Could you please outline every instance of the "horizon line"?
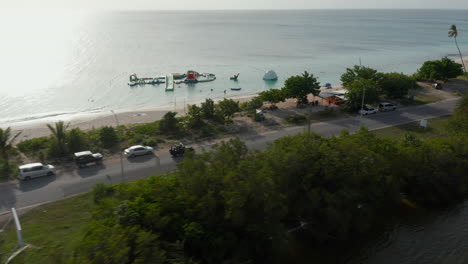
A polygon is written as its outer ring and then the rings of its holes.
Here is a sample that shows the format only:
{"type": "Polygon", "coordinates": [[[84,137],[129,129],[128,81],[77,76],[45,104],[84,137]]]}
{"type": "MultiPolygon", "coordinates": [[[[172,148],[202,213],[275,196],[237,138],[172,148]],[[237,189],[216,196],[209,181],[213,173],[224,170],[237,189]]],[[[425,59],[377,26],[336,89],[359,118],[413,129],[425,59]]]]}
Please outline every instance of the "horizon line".
{"type": "Polygon", "coordinates": [[[435,11],[439,10],[446,11],[468,11],[468,8],[369,8],[365,7],[353,8],[249,8],[251,9],[243,8],[221,9],[168,9],[146,8],[112,8],[92,9],[86,8],[50,7],[28,8],[11,7],[7,7],[2,11],[15,10],[21,10],[25,11],[32,10],[59,10],[82,11],[325,11],[333,10],[337,11],[360,10],[415,10],[428,10],[435,11]]]}

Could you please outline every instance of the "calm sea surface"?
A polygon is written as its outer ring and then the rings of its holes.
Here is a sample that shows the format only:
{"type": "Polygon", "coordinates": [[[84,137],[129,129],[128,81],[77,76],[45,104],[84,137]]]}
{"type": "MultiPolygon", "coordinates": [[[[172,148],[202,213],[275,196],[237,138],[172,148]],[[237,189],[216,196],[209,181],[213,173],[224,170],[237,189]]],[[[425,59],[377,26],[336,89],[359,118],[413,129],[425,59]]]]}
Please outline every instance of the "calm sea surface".
{"type": "Polygon", "coordinates": [[[182,108],[183,102],[192,103],[209,98],[222,98],[226,89],[226,96],[250,95],[274,87],[281,87],[286,78],[306,70],[319,77],[321,83],[339,84],[339,76],[349,67],[359,63],[385,71],[413,73],[423,61],[457,53],[453,40],[447,37],[447,30],[452,23],[459,27],[459,41],[463,50],[468,54],[468,11],[390,10],[316,10],[312,11],[185,11],[89,13],[29,12],[0,11],[0,70],[2,78],[0,86],[0,127],[20,121],[50,118],[65,119],[88,112],[136,110],[143,108],[182,108]],[[188,70],[215,73],[218,79],[214,82],[193,85],[179,84],[173,92],[164,92],[164,85],[128,87],[128,75],[135,72],[141,76],[155,76],[188,70]],[[262,79],[263,73],[271,68],[280,75],[277,83],[265,83],[262,79]],[[229,76],[241,72],[238,82],[229,81],[229,76]],[[240,92],[230,91],[235,87],[242,87],[240,92]]]}
{"type": "MultiPolygon", "coordinates": [[[[385,71],[412,73],[426,60],[457,55],[453,40],[447,37],[447,30],[452,23],[459,27],[459,42],[464,53],[468,55],[468,11],[383,10],[317,10],[313,11],[239,11],[74,13],[0,12],[0,70],[2,78],[0,85],[0,127],[28,120],[52,120],[72,118],[83,114],[151,108],[173,109],[182,106],[183,102],[192,103],[209,98],[222,98],[226,89],[226,96],[250,95],[274,87],[281,87],[288,76],[299,74],[306,70],[319,77],[319,82],[339,84],[339,76],[349,67],[359,63],[385,71]],[[176,85],[175,92],[164,92],[164,85],[128,87],[128,75],[135,72],[141,76],[155,76],[188,70],[215,73],[218,78],[215,82],[190,85],[176,85]],[[280,75],[277,83],[265,83],[262,79],[263,73],[271,68],[280,75]],[[229,81],[229,76],[241,72],[238,82],[229,81]],[[235,87],[242,87],[240,92],[230,91],[235,87]]],[[[392,225],[378,237],[356,250],[323,263],[468,263],[468,211],[466,203],[443,212],[408,217],[392,225]]],[[[303,250],[299,253],[298,262],[309,263],[316,258],[307,256],[307,246],[302,244],[303,250]]]]}

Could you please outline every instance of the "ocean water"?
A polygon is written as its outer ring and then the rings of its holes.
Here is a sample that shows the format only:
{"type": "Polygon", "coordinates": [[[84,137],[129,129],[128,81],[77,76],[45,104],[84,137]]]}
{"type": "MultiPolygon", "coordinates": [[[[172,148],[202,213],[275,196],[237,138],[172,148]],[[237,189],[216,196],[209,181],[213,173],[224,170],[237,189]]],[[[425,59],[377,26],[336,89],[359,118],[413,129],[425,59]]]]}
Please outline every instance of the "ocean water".
{"type": "Polygon", "coordinates": [[[303,10],[299,11],[168,11],[88,13],[48,11],[0,11],[0,71],[2,75],[0,86],[0,127],[28,120],[69,119],[83,114],[156,108],[165,109],[181,108],[184,103],[195,103],[205,99],[251,95],[274,87],[278,89],[289,76],[299,74],[306,70],[317,76],[320,82],[339,85],[339,78],[346,68],[360,63],[384,71],[412,73],[426,60],[458,55],[453,40],[446,36],[450,24],[457,24],[459,31],[459,43],[463,52],[468,55],[468,10],[303,10]],[[189,70],[213,73],[217,75],[217,81],[191,85],[177,84],[174,92],[164,92],[165,85],[127,86],[128,76],[132,73],[150,77],[189,70]],[[279,74],[279,81],[272,83],[263,82],[262,75],[271,68],[279,74]],[[239,82],[230,81],[228,77],[239,72],[239,82]],[[236,87],[241,87],[242,91],[230,91],[236,87]]]}

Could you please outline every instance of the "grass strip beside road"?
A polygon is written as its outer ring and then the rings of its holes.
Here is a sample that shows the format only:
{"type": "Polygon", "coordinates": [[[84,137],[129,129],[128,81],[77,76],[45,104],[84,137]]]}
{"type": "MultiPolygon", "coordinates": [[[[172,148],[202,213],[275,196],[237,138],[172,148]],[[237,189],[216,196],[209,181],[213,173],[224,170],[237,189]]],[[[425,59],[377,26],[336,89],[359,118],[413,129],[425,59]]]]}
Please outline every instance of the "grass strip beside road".
{"type": "MultiPolygon", "coordinates": [[[[84,235],[87,226],[91,218],[91,214],[94,204],[92,199],[92,195],[90,193],[54,202],[34,208],[23,215],[19,216],[22,227],[24,242],[33,246],[16,257],[11,263],[36,263],[34,264],[66,263],[73,254],[74,248],[84,235]]],[[[4,263],[15,246],[17,242],[16,234],[13,221],[11,221],[5,231],[0,234],[0,262],[4,263]]]]}
{"type": "Polygon", "coordinates": [[[394,138],[401,138],[408,132],[412,133],[418,137],[423,138],[445,137],[447,134],[446,126],[451,116],[442,116],[444,117],[439,117],[428,119],[426,128],[421,127],[419,121],[401,125],[389,127],[373,131],[372,132],[379,136],[394,138]]]}

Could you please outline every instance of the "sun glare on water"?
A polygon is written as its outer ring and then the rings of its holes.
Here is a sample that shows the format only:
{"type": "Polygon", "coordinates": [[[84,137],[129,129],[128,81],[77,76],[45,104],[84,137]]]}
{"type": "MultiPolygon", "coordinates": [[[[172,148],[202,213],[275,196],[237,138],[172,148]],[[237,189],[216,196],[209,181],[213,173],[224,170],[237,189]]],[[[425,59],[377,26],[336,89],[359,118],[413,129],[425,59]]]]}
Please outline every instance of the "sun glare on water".
{"type": "Polygon", "coordinates": [[[30,94],[41,93],[51,86],[58,85],[65,80],[59,78],[73,62],[73,54],[80,35],[80,26],[84,21],[84,15],[79,13],[59,13],[55,11],[28,11],[0,11],[0,33],[2,37],[0,44],[0,69],[3,77],[0,92],[2,96],[16,97],[30,94]]]}

